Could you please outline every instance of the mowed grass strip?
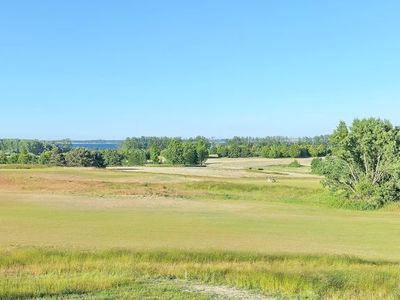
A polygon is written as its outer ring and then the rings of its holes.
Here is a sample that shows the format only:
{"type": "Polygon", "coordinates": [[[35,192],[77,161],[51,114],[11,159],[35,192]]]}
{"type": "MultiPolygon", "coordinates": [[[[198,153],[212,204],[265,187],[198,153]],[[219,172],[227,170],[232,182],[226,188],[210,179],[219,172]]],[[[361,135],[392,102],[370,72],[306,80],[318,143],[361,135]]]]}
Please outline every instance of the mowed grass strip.
{"type": "Polygon", "coordinates": [[[220,200],[216,199],[202,200],[165,197],[116,198],[61,195],[0,193],[0,245],[50,246],[66,248],[72,247],[83,249],[104,249],[116,247],[139,250],[176,249],[205,250],[209,249],[222,250],[256,251],[266,253],[279,253],[348,254],[366,258],[400,260],[400,220],[395,212],[370,212],[335,209],[281,202],[237,200],[220,200]]]}
{"type": "Polygon", "coordinates": [[[191,282],[200,282],[204,284],[230,286],[280,298],[298,298],[319,299],[323,298],[342,299],[397,299],[400,295],[399,283],[400,277],[399,264],[381,261],[370,261],[349,257],[297,255],[268,255],[227,252],[186,252],[182,251],[136,252],[118,250],[95,252],[87,252],[67,250],[63,251],[34,248],[14,248],[1,251],[0,260],[0,298],[6,299],[50,296],[60,298],[76,295],[92,297],[97,294],[119,296],[118,292],[125,293],[129,290],[132,294],[126,299],[134,299],[140,295],[144,297],[157,295],[161,290],[146,291],[146,286],[159,282],[169,283],[164,291],[168,292],[172,299],[186,297],[192,298],[182,284],[174,280],[186,281],[189,287],[191,282]]]}

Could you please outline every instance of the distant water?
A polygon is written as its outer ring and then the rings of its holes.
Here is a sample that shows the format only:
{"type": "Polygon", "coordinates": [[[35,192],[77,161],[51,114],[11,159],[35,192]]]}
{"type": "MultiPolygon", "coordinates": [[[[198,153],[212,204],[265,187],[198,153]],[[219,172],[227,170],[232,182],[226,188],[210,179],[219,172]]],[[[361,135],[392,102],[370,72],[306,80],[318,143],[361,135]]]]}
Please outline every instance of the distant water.
{"type": "Polygon", "coordinates": [[[82,143],[78,143],[72,142],[72,147],[75,148],[80,148],[95,149],[99,150],[104,149],[118,149],[120,145],[120,143],[82,143]]]}

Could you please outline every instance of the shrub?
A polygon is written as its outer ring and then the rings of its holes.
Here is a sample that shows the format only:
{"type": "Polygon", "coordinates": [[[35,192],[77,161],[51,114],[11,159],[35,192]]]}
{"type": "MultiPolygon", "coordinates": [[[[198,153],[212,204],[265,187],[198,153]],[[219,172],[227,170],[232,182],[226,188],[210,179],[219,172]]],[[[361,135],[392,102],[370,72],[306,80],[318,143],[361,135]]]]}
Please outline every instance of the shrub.
{"type": "Polygon", "coordinates": [[[324,163],[322,158],[314,158],[311,163],[311,172],[314,174],[320,175],[324,175],[324,163]]]}
{"type": "Polygon", "coordinates": [[[288,163],[288,167],[297,168],[301,167],[302,165],[296,160],[295,160],[289,164],[288,163]]]}

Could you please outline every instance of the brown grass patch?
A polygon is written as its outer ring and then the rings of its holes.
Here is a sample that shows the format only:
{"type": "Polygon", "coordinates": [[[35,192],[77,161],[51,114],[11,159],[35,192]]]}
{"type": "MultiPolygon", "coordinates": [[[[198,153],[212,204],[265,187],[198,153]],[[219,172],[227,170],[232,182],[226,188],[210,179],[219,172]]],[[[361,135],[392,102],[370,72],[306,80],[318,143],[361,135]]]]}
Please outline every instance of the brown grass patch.
{"type": "Polygon", "coordinates": [[[139,196],[178,197],[184,197],[188,192],[174,188],[174,184],[162,183],[148,183],[143,180],[140,182],[116,182],[108,180],[86,179],[81,177],[55,176],[36,176],[36,174],[0,174],[0,187],[1,191],[18,192],[22,192],[58,193],[65,194],[102,196],[106,195],[117,196],[139,196]]]}

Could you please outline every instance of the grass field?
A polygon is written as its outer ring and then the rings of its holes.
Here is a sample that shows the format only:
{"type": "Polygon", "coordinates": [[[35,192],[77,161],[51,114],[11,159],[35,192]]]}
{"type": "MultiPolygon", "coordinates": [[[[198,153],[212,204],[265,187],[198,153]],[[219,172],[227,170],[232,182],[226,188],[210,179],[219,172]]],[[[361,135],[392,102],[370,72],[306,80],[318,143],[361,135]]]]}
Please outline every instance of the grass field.
{"type": "Polygon", "coordinates": [[[84,299],[277,299],[281,298],[384,299],[400,299],[400,222],[398,206],[387,207],[377,211],[363,211],[340,207],[343,200],[330,194],[321,187],[319,178],[310,174],[309,159],[299,160],[303,167],[291,168],[287,166],[292,160],[244,159],[210,159],[206,167],[190,168],[145,167],[105,170],[66,168],[0,169],[0,298],[84,299]],[[266,177],[274,177],[277,183],[269,183],[266,177]]]}

